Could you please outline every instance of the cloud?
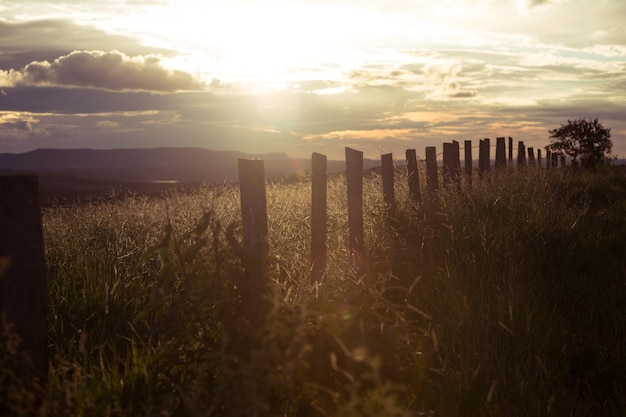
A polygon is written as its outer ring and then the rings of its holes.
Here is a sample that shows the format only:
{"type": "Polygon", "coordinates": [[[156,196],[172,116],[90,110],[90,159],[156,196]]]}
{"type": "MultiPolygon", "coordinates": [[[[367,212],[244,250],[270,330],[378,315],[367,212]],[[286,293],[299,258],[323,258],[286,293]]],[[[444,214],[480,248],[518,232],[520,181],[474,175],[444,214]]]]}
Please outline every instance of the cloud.
{"type": "Polygon", "coordinates": [[[19,70],[0,71],[0,85],[9,86],[19,85],[81,87],[101,89],[115,91],[137,91],[170,92],[202,89],[203,85],[190,74],[182,71],[166,69],[163,64],[163,57],[155,54],[134,56],[130,56],[114,50],[109,52],[97,51],[75,51],[51,61],[34,61],[19,70]]]}
{"type": "MultiPolygon", "coordinates": [[[[547,137],[547,131],[571,117],[596,116],[615,132],[616,145],[626,137],[624,113],[626,30],[620,19],[626,12],[625,0],[602,0],[590,8],[585,2],[566,0],[442,0],[438,2],[417,2],[409,0],[372,0],[354,20],[376,9],[376,22],[389,20],[384,26],[358,24],[354,34],[342,18],[327,23],[345,27],[346,36],[328,44],[322,61],[290,59],[290,42],[267,43],[269,55],[256,51],[228,64],[231,38],[209,26],[201,12],[193,23],[207,28],[200,32],[184,18],[176,25],[154,25],[143,29],[140,21],[171,16],[146,13],[140,20],[119,19],[120,8],[115,7],[94,20],[101,5],[67,4],[56,13],[38,14],[49,19],[7,24],[3,19],[23,20],[27,10],[42,11],[27,0],[10,4],[21,9],[19,13],[4,12],[0,22],[0,112],[21,112],[22,116],[4,120],[0,140],[10,131],[13,138],[34,137],[38,128],[48,133],[44,141],[11,142],[23,149],[45,142],[46,147],[114,147],[178,145],[201,145],[206,147],[280,149],[299,156],[313,149],[341,156],[345,144],[366,148],[375,153],[383,141],[387,150],[403,150],[410,139],[418,149],[426,144],[438,145],[443,141],[511,135],[540,145],[547,137]],[[199,73],[216,75],[224,84],[204,85],[190,74],[192,66],[199,73]],[[271,83],[279,71],[287,80],[276,88],[249,88],[255,81],[271,83]],[[75,7],[81,10],[75,24],[68,20],[52,20],[61,9],[69,11],[62,18],[72,20],[75,7]],[[269,57],[283,57],[285,68],[271,64],[269,57]],[[370,33],[357,41],[353,40],[365,26],[370,33]],[[193,35],[189,41],[180,42],[184,32],[193,35]],[[177,37],[166,40],[168,27],[177,37]]],[[[315,8],[320,1],[343,13],[359,2],[352,0],[301,0],[315,8]]],[[[230,28],[237,44],[247,52],[250,29],[236,33],[241,24],[230,28]]],[[[230,27],[226,17],[215,13],[211,17],[230,27]]],[[[130,10],[138,1],[124,2],[124,10],[130,10]]],[[[308,57],[308,48],[302,48],[303,53],[294,58],[308,57]]],[[[315,23],[318,12],[305,16],[315,23]]]]}
{"type": "Polygon", "coordinates": [[[135,37],[113,34],[88,26],[80,25],[68,20],[53,20],[49,19],[31,20],[20,23],[9,23],[0,19],[0,44],[2,44],[2,54],[0,54],[0,69],[21,68],[34,61],[52,60],[76,50],[118,50],[130,55],[142,55],[152,53],[161,53],[167,55],[172,52],[164,49],[142,45],[135,37]]]}
{"type": "Polygon", "coordinates": [[[536,7],[549,4],[554,2],[554,0],[518,0],[518,4],[530,9],[536,7]]]}
{"type": "Polygon", "coordinates": [[[453,98],[471,98],[476,96],[478,94],[474,91],[460,91],[448,94],[448,97],[453,98]]]}
{"type": "Polygon", "coordinates": [[[2,137],[2,142],[20,142],[32,140],[36,140],[45,138],[50,135],[46,130],[37,126],[39,120],[30,115],[7,113],[4,114],[0,113],[0,137],[2,137]]]}
{"type": "Polygon", "coordinates": [[[564,3],[570,0],[513,0],[517,4],[518,10],[523,13],[530,10],[535,9],[545,8],[550,6],[564,3]]]}

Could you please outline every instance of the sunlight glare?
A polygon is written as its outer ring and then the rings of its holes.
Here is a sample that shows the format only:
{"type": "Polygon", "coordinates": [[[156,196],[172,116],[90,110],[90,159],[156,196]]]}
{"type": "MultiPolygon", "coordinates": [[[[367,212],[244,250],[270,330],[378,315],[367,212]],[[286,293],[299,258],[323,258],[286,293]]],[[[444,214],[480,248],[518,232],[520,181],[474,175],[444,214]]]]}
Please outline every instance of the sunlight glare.
{"type": "Polygon", "coordinates": [[[186,44],[193,49],[205,51],[214,64],[208,71],[217,72],[219,77],[235,79],[239,82],[257,84],[273,84],[285,81],[294,69],[310,67],[315,60],[319,60],[331,40],[331,34],[319,27],[323,11],[301,3],[263,2],[196,3],[193,7],[182,7],[178,1],[160,10],[161,17],[155,19],[153,15],[145,24],[159,26],[166,31],[162,36],[172,42],[186,44]]]}
{"type": "MultiPolygon", "coordinates": [[[[138,33],[150,33],[145,42],[173,49],[184,49],[192,53],[205,55],[200,59],[189,59],[188,62],[206,62],[207,78],[216,77],[227,82],[232,82],[268,90],[274,90],[287,87],[291,81],[302,80],[303,73],[310,75],[316,71],[358,66],[364,62],[356,63],[354,51],[376,46],[382,36],[397,36],[399,26],[384,16],[373,11],[344,4],[300,2],[279,0],[263,2],[242,1],[222,2],[202,2],[190,0],[175,2],[171,1],[149,8],[140,16],[133,16],[132,25],[138,33]]],[[[191,72],[197,68],[188,68],[191,72]]]]}

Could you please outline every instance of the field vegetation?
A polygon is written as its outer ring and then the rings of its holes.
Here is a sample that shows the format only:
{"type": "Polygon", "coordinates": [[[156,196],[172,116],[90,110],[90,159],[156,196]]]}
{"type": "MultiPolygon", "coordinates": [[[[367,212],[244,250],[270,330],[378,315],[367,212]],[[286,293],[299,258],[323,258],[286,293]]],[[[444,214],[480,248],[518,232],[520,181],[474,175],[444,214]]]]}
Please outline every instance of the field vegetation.
{"type": "Polygon", "coordinates": [[[310,178],[267,184],[270,250],[268,264],[270,284],[267,291],[248,278],[252,263],[240,244],[239,190],[235,185],[205,186],[191,192],[175,191],[161,198],[137,196],[72,205],[52,205],[42,213],[49,275],[49,380],[46,392],[18,376],[24,363],[17,357],[14,337],[4,325],[1,393],[6,415],[107,416],[617,416],[626,413],[626,175],[620,167],[612,167],[593,172],[530,169],[495,172],[467,183],[444,187],[417,206],[411,203],[403,169],[396,174],[397,210],[393,222],[385,218],[380,175],[374,173],[363,180],[367,273],[357,276],[349,261],[345,176],[330,177],[328,192],[328,270],[321,282],[310,281],[310,178]]]}

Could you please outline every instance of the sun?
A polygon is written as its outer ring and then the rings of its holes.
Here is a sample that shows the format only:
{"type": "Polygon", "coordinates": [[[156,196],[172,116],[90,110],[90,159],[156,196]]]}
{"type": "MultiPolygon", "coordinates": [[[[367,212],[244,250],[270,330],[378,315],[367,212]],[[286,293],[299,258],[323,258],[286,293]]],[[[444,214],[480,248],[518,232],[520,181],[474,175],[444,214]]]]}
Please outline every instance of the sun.
{"type": "Polygon", "coordinates": [[[379,15],[344,4],[331,2],[295,1],[274,0],[270,1],[177,1],[173,0],[148,9],[140,16],[127,17],[128,23],[139,32],[143,30],[155,42],[175,50],[188,50],[189,54],[202,53],[205,58],[197,61],[208,62],[206,70],[213,76],[222,80],[260,86],[274,86],[288,83],[293,79],[302,80],[303,73],[310,72],[330,63],[339,69],[341,57],[348,57],[348,49],[356,50],[355,44],[366,45],[372,36],[372,28],[380,28],[384,25],[379,15]]]}
{"type": "Polygon", "coordinates": [[[256,85],[274,85],[287,82],[298,77],[302,79],[302,73],[319,68],[324,63],[334,59],[334,52],[348,44],[346,37],[356,33],[358,23],[349,19],[350,14],[347,10],[337,7],[315,5],[308,2],[277,2],[248,2],[238,8],[233,8],[219,29],[220,37],[218,42],[212,42],[212,47],[223,66],[226,76],[236,74],[256,85]]]}
{"type": "Polygon", "coordinates": [[[327,41],[318,29],[313,28],[311,23],[304,18],[305,11],[303,7],[298,8],[291,5],[286,12],[282,7],[259,6],[255,6],[253,12],[237,16],[233,25],[223,32],[227,34],[217,45],[220,49],[220,61],[224,63],[226,69],[229,73],[247,75],[251,81],[259,83],[271,83],[287,79],[290,72],[310,66],[322,59],[327,41]]]}
{"type": "Polygon", "coordinates": [[[330,26],[336,26],[337,14],[326,15],[324,9],[307,2],[260,1],[211,2],[173,1],[156,8],[147,9],[144,16],[135,16],[132,24],[138,32],[143,30],[153,42],[177,50],[185,49],[191,53],[203,53],[212,66],[206,70],[214,72],[217,77],[252,83],[273,83],[286,80],[293,71],[309,67],[320,61],[335,41],[336,31],[326,29],[319,22],[331,22],[330,26]]]}

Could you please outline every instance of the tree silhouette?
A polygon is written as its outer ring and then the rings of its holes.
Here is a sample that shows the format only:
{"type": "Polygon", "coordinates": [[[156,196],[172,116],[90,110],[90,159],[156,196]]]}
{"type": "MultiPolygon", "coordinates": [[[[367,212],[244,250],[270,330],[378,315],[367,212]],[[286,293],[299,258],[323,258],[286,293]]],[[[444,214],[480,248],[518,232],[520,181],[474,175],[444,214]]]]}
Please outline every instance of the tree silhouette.
{"type": "Polygon", "coordinates": [[[575,167],[579,162],[585,168],[594,168],[610,161],[609,156],[611,154],[613,145],[611,140],[610,129],[606,128],[599,122],[597,118],[593,119],[580,118],[576,120],[568,120],[567,124],[555,129],[549,131],[551,142],[545,149],[555,153],[572,157],[572,163],[575,167]]]}

